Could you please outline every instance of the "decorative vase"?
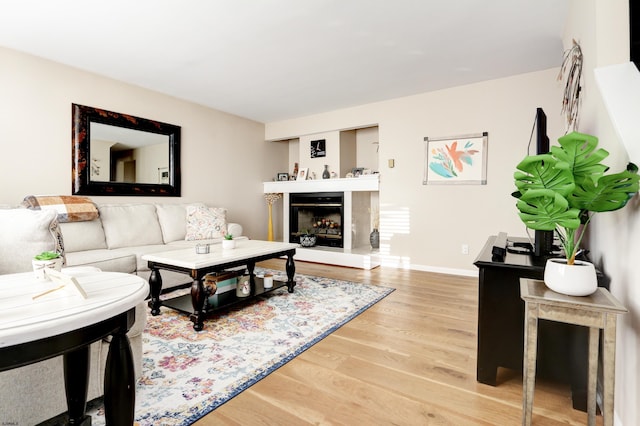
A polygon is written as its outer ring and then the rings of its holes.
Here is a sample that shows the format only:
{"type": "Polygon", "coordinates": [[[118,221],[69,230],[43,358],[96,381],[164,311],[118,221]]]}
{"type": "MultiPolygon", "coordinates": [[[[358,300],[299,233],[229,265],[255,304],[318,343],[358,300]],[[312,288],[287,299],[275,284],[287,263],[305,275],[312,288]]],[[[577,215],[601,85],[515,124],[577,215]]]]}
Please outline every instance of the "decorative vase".
{"type": "Polygon", "coordinates": [[[304,247],[312,247],[316,245],[317,239],[316,235],[312,234],[301,234],[300,237],[300,244],[304,247]]]}
{"type": "Polygon", "coordinates": [[[555,258],[553,259],[548,259],[545,266],[544,277],[545,284],[552,290],[559,293],[571,296],[587,296],[594,293],[597,289],[597,277],[594,265],[590,262],[575,260],[575,265],[567,265],[567,259],[555,258]]]}
{"type": "Polygon", "coordinates": [[[238,280],[236,287],[236,296],[240,298],[247,297],[251,295],[250,275],[242,275],[238,280]]]}
{"type": "Polygon", "coordinates": [[[272,216],[272,204],[268,204],[268,233],[267,240],[270,241],[274,241],[273,221],[272,216]]]}
{"type": "Polygon", "coordinates": [[[40,281],[47,281],[51,279],[46,275],[45,270],[46,268],[50,269],[54,269],[57,271],[61,271],[63,264],[63,259],[60,257],[55,259],[45,260],[32,260],[32,265],[36,279],[40,281]]]}
{"type": "Polygon", "coordinates": [[[370,234],[370,243],[372,248],[374,249],[378,249],[379,247],[379,232],[377,228],[374,228],[372,232],[370,234]]]}
{"type": "Polygon", "coordinates": [[[330,173],[328,169],[328,165],[324,165],[324,170],[322,176],[323,179],[329,179],[330,177],[330,173]]]}
{"type": "Polygon", "coordinates": [[[235,247],[235,240],[223,240],[222,243],[222,248],[226,250],[234,249],[235,247]]]}

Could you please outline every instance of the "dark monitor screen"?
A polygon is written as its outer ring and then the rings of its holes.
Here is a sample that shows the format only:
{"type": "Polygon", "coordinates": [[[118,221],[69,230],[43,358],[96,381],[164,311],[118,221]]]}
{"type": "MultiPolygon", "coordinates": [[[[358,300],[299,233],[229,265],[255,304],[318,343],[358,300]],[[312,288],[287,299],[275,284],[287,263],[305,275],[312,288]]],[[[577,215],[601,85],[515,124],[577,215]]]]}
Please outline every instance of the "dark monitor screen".
{"type": "MultiPolygon", "coordinates": [[[[542,108],[537,108],[536,113],[535,125],[536,129],[536,154],[543,154],[548,153],[550,149],[549,140],[547,133],[547,118],[542,108]]],[[[543,256],[551,254],[553,250],[553,231],[541,231],[535,230],[534,251],[534,256],[543,256]]]]}

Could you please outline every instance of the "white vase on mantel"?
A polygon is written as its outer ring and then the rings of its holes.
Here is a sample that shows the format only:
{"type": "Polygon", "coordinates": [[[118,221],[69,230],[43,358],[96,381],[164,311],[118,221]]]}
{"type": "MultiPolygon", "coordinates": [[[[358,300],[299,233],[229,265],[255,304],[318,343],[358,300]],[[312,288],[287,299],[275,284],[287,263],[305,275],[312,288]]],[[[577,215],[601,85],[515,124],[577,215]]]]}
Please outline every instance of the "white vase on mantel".
{"type": "Polygon", "coordinates": [[[567,265],[567,260],[562,258],[547,259],[544,272],[544,281],[547,287],[556,292],[571,296],[587,296],[593,294],[597,289],[597,277],[594,265],[590,262],[575,260],[574,265],[567,265]]]}

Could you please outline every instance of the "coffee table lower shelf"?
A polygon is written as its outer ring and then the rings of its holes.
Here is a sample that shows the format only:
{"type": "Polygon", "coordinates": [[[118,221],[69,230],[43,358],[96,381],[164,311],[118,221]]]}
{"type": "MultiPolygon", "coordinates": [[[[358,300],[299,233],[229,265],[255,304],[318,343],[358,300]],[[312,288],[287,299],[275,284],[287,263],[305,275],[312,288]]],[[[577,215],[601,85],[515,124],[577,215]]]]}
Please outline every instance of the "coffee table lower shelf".
{"type": "MultiPolygon", "coordinates": [[[[241,297],[237,296],[235,291],[229,291],[211,296],[206,300],[204,308],[204,313],[207,317],[213,314],[250,301],[262,295],[264,295],[283,287],[287,287],[287,282],[274,280],[272,288],[263,289],[261,280],[257,279],[253,291],[247,297],[241,297]]],[[[180,296],[162,301],[162,306],[167,307],[194,317],[194,309],[191,294],[185,294],[180,296]]],[[[191,318],[192,322],[195,319],[191,318]]]]}

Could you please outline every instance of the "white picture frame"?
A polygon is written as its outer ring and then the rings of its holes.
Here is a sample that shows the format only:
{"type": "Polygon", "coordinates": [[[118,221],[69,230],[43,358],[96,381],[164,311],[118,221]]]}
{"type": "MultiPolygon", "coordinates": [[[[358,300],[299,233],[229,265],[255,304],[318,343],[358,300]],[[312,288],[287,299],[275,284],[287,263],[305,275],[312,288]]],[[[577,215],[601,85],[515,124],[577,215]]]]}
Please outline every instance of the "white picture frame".
{"type": "Polygon", "coordinates": [[[487,185],[487,158],[488,132],[477,134],[462,135],[452,137],[424,138],[425,156],[423,185],[439,184],[487,185]]]}
{"type": "Polygon", "coordinates": [[[296,177],[296,180],[307,180],[308,176],[308,168],[299,168],[298,173],[296,177]]]}

